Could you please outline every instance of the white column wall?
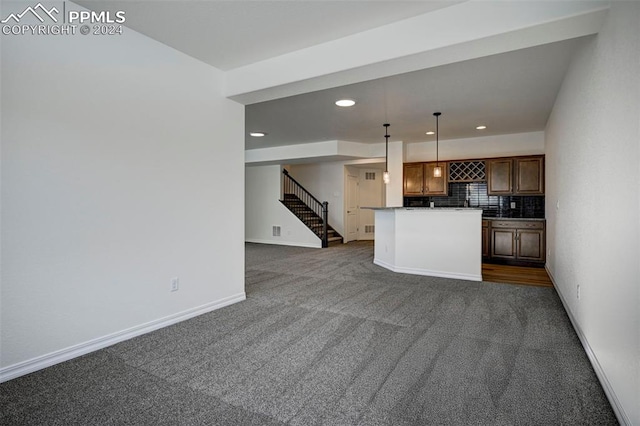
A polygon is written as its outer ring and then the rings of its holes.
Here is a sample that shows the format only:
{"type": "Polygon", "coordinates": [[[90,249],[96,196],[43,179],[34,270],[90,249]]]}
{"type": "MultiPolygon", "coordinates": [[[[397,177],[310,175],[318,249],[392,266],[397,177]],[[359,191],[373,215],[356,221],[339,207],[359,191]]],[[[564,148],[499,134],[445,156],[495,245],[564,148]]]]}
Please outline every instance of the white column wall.
{"type": "Polygon", "coordinates": [[[122,36],[2,36],[1,196],[2,210],[0,379],[5,380],[244,298],[244,107],[222,96],[223,74],[214,68],[126,28],[122,36]],[[180,289],[170,293],[170,280],[178,276],[180,289]]]}
{"type": "Polygon", "coordinates": [[[389,149],[388,166],[390,177],[390,182],[386,186],[386,207],[399,207],[403,205],[403,174],[404,152],[404,143],[400,141],[389,142],[389,149]]]}

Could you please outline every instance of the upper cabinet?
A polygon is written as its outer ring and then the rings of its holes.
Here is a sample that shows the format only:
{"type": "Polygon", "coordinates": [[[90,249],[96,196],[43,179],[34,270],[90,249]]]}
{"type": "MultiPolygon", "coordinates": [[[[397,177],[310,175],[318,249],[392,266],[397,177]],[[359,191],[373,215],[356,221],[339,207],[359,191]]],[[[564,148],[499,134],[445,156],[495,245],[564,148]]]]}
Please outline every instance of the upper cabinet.
{"type": "Polygon", "coordinates": [[[513,160],[510,158],[504,158],[500,159],[487,160],[488,179],[487,180],[487,191],[489,195],[505,195],[512,194],[513,190],[513,160]]]}
{"type": "Polygon", "coordinates": [[[534,157],[519,157],[514,159],[515,165],[515,193],[521,195],[540,195],[544,194],[544,156],[536,156],[534,157]]]}
{"type": "Polygon", "coordinates": [[[404,164],[403,179],[403,184],[404,188],[403,191],[405,196],[422,196],[424,188],[424,168],[423,163],[414,163],[412,164],[404,164]]]}
{"type": "Polygon", "coordinates": [[[438,163],[425,163],[424,166],[425,195],[448,195],[448,168],[446,162],[440,162],[438,163]],[[442,175],[439,177],[434,177],[434,170],[437,164],[439,165],[442,171],[442,175]]]}
{"type": "Polygon", "coordinates": [[[487,182],[487,195],[544,195],[544,156],[525,156],[520,157],[495,158],[484,160],[471,160],[444,162],[438,162],[442,169],[442,177],[437,178],[433,177],[433,171],[436,166],[436,162],[422,163],[404,163],[403,192],[405,197],[418,196],[448,196],[448,182],[487,182]]]}
{"type": "Polygon", "coordinates": [[[436,163],[410,163],[404,164],[403,188],[404,196],[417,196],[448,195],[448,169],[446,161],[438,163],[442,169],[442,176],[437,178],[433,176],[434,170],[436,163]]]}
{"type": "Polygon", "coordinates": [[[489,195],[544,195],[544,156],[532,156],[528,157],[502,158],[487,160],[487,187],[489,195]]]}

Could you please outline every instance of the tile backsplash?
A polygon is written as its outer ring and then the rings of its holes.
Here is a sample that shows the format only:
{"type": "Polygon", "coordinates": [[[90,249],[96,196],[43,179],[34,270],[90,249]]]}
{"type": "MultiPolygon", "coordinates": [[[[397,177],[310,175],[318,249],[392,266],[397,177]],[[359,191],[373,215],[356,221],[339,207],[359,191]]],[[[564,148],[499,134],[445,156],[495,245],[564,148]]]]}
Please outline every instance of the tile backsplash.
{"type": "Polygon", "coordinates": [[[414,197],[404,197],[404,207],[429,207],[429,202],[434,202],[435,207],[464,207],[467,200],[468,207],[478,207],[483,209],[483,217],[544,218],[545,212],[545,196],[499,196],[487,195],[487,182],[475,182],[469,183],[453,182],[448,185],[448,196],[414,197]],[[511,203],[515,203],[515,208],[511,208],[511,203]]]}

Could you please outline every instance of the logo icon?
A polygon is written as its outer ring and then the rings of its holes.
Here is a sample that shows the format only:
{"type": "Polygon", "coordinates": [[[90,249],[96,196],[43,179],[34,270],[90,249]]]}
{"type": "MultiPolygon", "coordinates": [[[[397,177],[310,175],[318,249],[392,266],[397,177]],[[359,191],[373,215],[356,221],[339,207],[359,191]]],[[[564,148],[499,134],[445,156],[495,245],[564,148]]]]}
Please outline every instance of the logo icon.
{"type": "Polygon", "coordinates": [[[3,24],[9,23],[8,22],[13,19],[15,23],[19,23],[22,18],[29,13],[36,17],[42,24],[45,20],[41,14],[49,17],[54,22],[58,22],[57,18],[52,13],[58,14],[59,12],[57,8],[53,7],[49,10],[39,2],[35,7],[29,6],[22,12],[18,14],[12,13],[5,19],[0,22],[3,24]]]}

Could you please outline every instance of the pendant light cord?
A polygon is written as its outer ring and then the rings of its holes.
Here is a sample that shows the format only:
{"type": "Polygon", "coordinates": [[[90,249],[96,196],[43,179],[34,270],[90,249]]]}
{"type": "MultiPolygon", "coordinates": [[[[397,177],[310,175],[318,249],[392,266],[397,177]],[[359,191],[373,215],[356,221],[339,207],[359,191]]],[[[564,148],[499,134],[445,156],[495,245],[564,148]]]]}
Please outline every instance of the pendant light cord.
{"type": "Polygon", "coordinates": [[[439,167],[439,117],[441,114],[441,112],[436,112],[432,114],[436,117],[436,167],[439,167]]]}
{"type": "Polygon", "coordinates": [[[389,139],[390,135],[388,135],[388,127],[391,125],[388,123],[383,124],[383,125],[385,128],[385,145],[386,149],[385,156],[385,171],[388,172],[388,137],[389,139]]]}

